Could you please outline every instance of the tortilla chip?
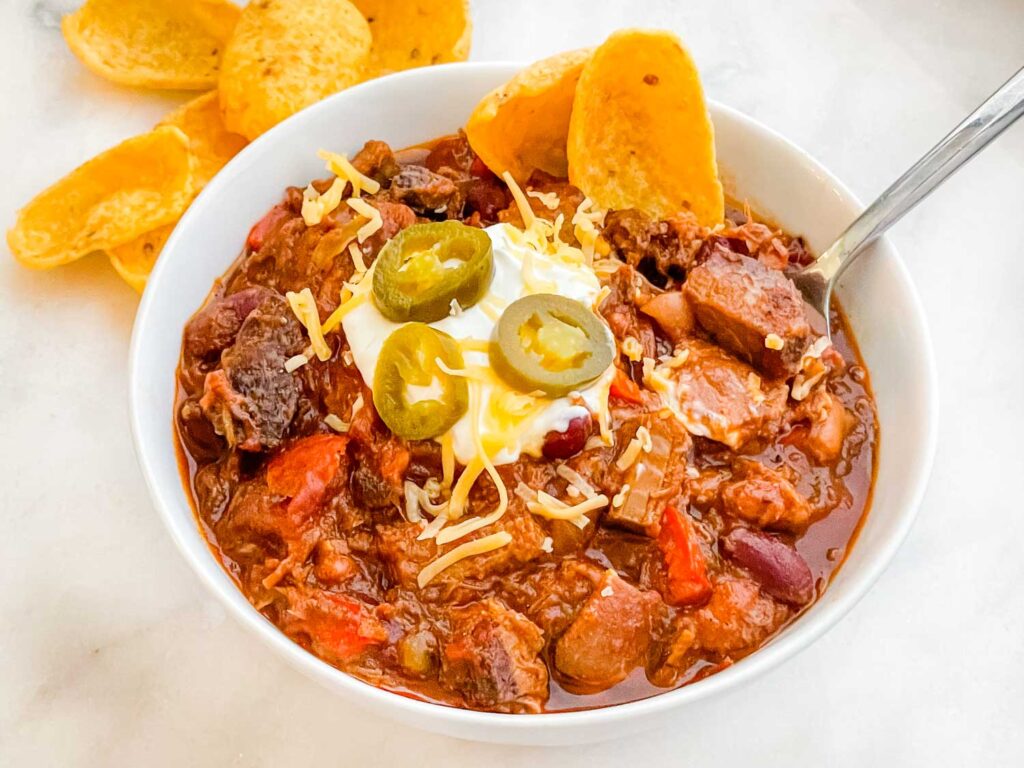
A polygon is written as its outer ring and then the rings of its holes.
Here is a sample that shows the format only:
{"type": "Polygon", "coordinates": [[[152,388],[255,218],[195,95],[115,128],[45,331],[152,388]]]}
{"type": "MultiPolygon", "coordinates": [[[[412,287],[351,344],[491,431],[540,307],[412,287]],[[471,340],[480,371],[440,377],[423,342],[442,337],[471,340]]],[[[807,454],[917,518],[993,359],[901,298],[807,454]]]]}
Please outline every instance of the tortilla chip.
{"type": "Polygon", "coordinates": [[[517,181],[524,183],[535,168],[560,178],[567,175],[566,145],[575,88],[584,64],[592,53],[592,49],[581,49],[564,53],[536,62],[514,76],[510,81],[488,94],[475,108],[465,128],[471,146],[489,168],[498,175],[508,170],[517,181]]]}
{"type": "Polygon", "coordinates": [[[108,252],[110,263],[125,281],[141,294],[144,290],[148,276],[166,241],[178,222],[173,222],[146,233],[126,244],[112,249],[108,252]]]}
{"type": "Polygon", "coordinates": [[[224,42],[229,38],[241,14],[241,8],[228,0],[181,0],[188,5],[191,13],[208,33],[217,40],[224,42]]]}
{"type": "Polygon", "coordinates": [[[202,0],[202,11],[197,10],[200,0],[86,0],[82,8],[62,19],[62,31],[69,47],[85,66],[98,75],[120,84],[162,89],[209,89],[217,85],[219,61],[225,39],[212,31],[223,34],[224,22],[214,23],[215,18],[225,19],[238,10],[227,0],[202,0]]]}
{"type": "Polygon", "coordinates": [[[188,102],[166,117],[159,125],[175,125],[189,137],[190,149],[195,161],[193,186],[195,193],[199,192],[225,164],[247,144],[246,139],[240,135],[228,132],[223,123],[217,93],[212,91],[188,102]]]}
{"type": "Polygon", "coordinates": [[[372,41],[369,26],[356,7],[346,0],[316,3],[305,0],[254,0],[245,9],[224,51],[219,89],[221,107],[227,129],[251,140],[299,110],[361,81],[372,41]]]}
{"type": "Polygon", "coordinates": [[[637,208],[662,218],[685,210],[692,211],[703,225],[712,226],[721,222],[724,214],[723,194],[717,171],[713,127],[709,118],[696,66],[676,36],[670,33],[641,30],[625,30],[612,34],[585,64],[576,89],[568,138],[569,180],[605,209],[637,208]]]}
{"type": "Polygon", "coordinates": [[[19,212],[15,225],[7,234],[7,242],[14,256],[30,268],[48,268],[71,262],[95,250],[107,250],[128,242],[144,233],[177,220],[192,198],[193,163],[185,134],[174,126],[162,126],[146,134],[131,138],[93,158],[41,193],[19,212]]]}
{"type": "Polygon", "coordinates": [[[468,0],[353,0],[353,3],[367,20],[373,40],[367,76],[373,77],[399,70],[447,62],[465,61],[469,56],[472,34],[472,25],[468,0]]]}

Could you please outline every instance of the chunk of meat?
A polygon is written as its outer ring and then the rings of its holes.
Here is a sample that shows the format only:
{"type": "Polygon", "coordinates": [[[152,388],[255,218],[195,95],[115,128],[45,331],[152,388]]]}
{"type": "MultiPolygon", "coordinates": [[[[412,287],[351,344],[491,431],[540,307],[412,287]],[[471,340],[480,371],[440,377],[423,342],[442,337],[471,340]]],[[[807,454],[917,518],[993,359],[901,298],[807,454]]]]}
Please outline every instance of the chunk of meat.
{"type": "Polygon", "coordinates": [[[694,262],[694,257],[701,244],[701,239],[707,232],[691,214],[683,213],[668,219],[655,221],[639,210],[629,209],[609,212],[606,217],[602,235],[613,253],[636,269],[656,286],[665,287],[671,280],[681,282],[694,262]]]}
{"type": "Polygon", "coordinates": [[[400,172],[401,168],[393,152],[387,143],[377,140],[372,140],[365,143],[363,147],[352,159],[352,165],[361,173],[375,180],[383,185],[400,172]]]}
{"type": "Polygon", "coordinates": [[[726,657],[756,648],[785,622],[789,614],[788,609],[762,593],[758,585],[749,579],[730,576],[724,576],[714,583],[710,601],[695,613],[693,619],[696,646],[719,656],[726,657]]]}
{"type": "Polygon", "coordinates": [[[367,265],[371,264],[385,244],[400,231],[416,223],[416,214],[410,207],[402,203],[394,202],[380,198],[374,198],[371,203],[381,215],[382,223],[382,228],[365,240],[359,247],[367,265]]]}
{"type": "Polygon", "coordinates": [[[461,181],[469,178],[476,156],[471,148],[464,132],[460,130],[456,135],[445,137],[435,143],[423,161],[423,165],[433,172],[446,176],[456,181],[461,181]]]}
{"type": "Polygon", "coordinates": [[[654,320],[673,344],[678,344],[690,335],[696,327],[696,321],[691,307],[687,299],[681,291],[672,290],[655,296],[640,306],[640,311],[654,320]]]}
{"type": "Polygon", "coordinates": [[[805,528],[813,512],[808,499],[797,490],[781,472],[752,460],[742,460],[739,465],[739,478],[724,484],[720,492],[722,507],[724,512],[763,528],[797,531],[805,528]]]}
{"type": "MultiPolygon", "coordinates": [[[[438,546],[431,540],[417,540],[423,529],[420,524],[405,522],[376,526],[375,547],[377,556],[383,563],[392,582],[409,589],[417,589],[417,578],[421,570],[439,555],[438,546]]],[[[445,580],[447,572],[442,572],[435,581],[440,582],[445,580]]]]}
{"type": "Polygon", "coordinates": [[[390,196],[395,200],[405,204],[420,214],[445,214],[456,218],[460,216],[464,200],[459,187],[455,182],[422,166],[414,165],[406,165],[391,179],[390,196]]]}
{"type": "Polygon", "coordinates": [[[463,607],[452,608],[449,614],[450,633],[442,644],[439,680],[443,686],[459,694],[473,707],[503,712],[540,712],[548,696],[548,670],[539,654],[545,643],[540,629],[526,617],[506,607],[492,597],[463,607]]]}
{"type": "Polygon", "coordinates": [[[788,393],[784,382],[764,382],[751,367],[712,344],[691,338],[679,347],[687,354],[684,363],[668,373],[674,384],[674,396],[678,401],[678,412],[691,434],[709,438],[736,450],[756,436],[775,434],[785,409],[788,393]]]}
{"type": "Polygon", "coordinates": [[[556,637],[562,634],[572,622],[582,605],[595,589],[604,576],[605,571],[591,562],[574,558],[566,558],[557,563],[534,571],[523,581],[520,588],[509,592],[510,598],[517,601],[513,606],[537,624],[547,637],[556,637]]]}
{"type": "Polygon", "coordinates": [[[611,276],[606,284],[610,291],[609,295],[601,305],[599,310],[617,339],[632,337],[639,341],[645,357],[658,357],[658,347],[652,319],[638,312],[638,284],[642,279],[632,268],[624,265],[615,274],[611,276]]]}
{"type": "Polygon", "coordinates": [[[245,319],[233,345],[221,354],[222,368],[207,375],[200,406],[218,433],[224,436],[230,446],[246,451],[256,452],[272,449],[279,446],[296,411],[301,387],[297,378],[284,370],[284,362],[301,351],[305,343],[302,328],[282,296],[274,294],[265,298],[245,319]]]}
{"type": "Polygon", "coordinates": [[[222,351],[233,343],[246,317],[274,292],[259,285],[229,295],[216,297],[210,301],[192,317],[186,326],[184,334],[183,355],[186,361],[192,359],[206,359],[222,351]]]}
{"type": "Polygon", "coordinates": [[[567,685],[578,692],[593,692],[603,690],[621,681],[636,667],[644,664],[661,602],[656,593],[639,591],[612,571],[607,571],[570,626],[555,644],[554,663],[560,674],[565,676],[567,685]]]}
{"type": "Polygon", "coordinates": [[[657,536],[662,515],[666,505],[676,503],[683,493],[687,467],[692,457],[693,442],[685,428],[675,418],[662,418],[656,414],[646,413],[626,423],[619,432],[621,449],[616,460],[616,467],[622,470],[621,484],[630,486],[620,507],[611,506],[604,516],[606,522],[652,537],[657,536]],[[649,440],[650,450],[642,450],[628,466],[621,466],[629,459],[630,443],[635,439],[643,445],[649,440]]]}
{"type": "Polygon", "coordinates": [[[736,528],[721,540],[722,550],[732,559],[751,573],[766,593],[785,602],[798,606],[807,605],[814,597],[814,583],[813,576],[807,563],[796,550],[777,538],[744,528],[736,528]]]}
{"type": "Polygon", "coordinates": [[[856,419],[846,408],[838,398],[824,387],[815,388],[809,397],[802,401],[796,410],[796,416],[807,419],[809,426],[795,443],[802,451],[820,464],[827,465],[835,462],[841,454],[843,443],[847,435],[856,423],[856,419]]]}
{"type": "Polygon", "coordinates": [[[802,356],[810,341],[811,330],[806,317],[802,298],[795,286],[781,271],[768,268],[758,260],[725,251],[717,251],[712,256],[689,272],[683,290],[700,324],[723,346],[755,366],[771,378],[787,377],[796,373],[802,356]]]}

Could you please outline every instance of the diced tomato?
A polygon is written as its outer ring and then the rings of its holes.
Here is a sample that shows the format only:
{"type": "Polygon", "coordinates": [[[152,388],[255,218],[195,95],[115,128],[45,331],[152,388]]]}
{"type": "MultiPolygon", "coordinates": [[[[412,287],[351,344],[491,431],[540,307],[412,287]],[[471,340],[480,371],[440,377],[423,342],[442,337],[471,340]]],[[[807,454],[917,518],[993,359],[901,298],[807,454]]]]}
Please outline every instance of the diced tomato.
{"type": "Polygon", "coordinates": [[[386,628],[363,604],[347,596],[334,593],[324,593],[323,598],[315,609],[310,609],[305,622],[305,628],[312,640],[322,652],[337,658],[350,659],[364,651],[368,646],[382,643],[388,639],[386,628]]]}
{"type": "Polygon", "coordinates": [[[658,542],[667,572],[667,592],[666,599],[670,604],[679,606],[699,604],[707,600],[711,596],[712,587],[707,575],[707,565],[689,517],[672,506],[666,508],[662,518],[658,542]]]}
{"type": "Polygon", "coordinates": [[[289,211],[285,208],[283,204],[279,204],[273,208],[259,221],[253,226],[248,235],[247,240],[247,246],[252,251],[258,251],[262,246],[268,234],[274,230],[278,224],[291,215],[289,211]]]}
{"type": "Polygon", "coordinates": [[[289,497],[287,511],[289,515],[302,518],[310,514],[322,500],[327,487],[339,469],[341,456],[349,439],[343,436],[321,434],[302,439],[271,460],[267,467],[267,481],[269,489],[277,495],[289,497]]]}
{"type": "Polygon", "coordinates": [[[617,369],[610,388],[610,395],[625,401],[638,404],[643,402],[642,392],[639,386],[621,369],[617,369]]]}

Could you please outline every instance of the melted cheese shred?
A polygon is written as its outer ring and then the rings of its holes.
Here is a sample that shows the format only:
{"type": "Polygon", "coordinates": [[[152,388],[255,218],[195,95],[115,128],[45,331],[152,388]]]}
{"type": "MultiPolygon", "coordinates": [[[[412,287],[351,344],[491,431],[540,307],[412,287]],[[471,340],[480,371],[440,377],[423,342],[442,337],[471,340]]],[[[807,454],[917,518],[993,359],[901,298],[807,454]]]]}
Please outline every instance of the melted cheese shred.
{"type": "Polygon", "coordinates": [[[506,531],[502,531],[459,545],[430,563],[419,572],[417,582],[420,589],[424,588],[440,573],[463,559],[493,551],[509,544],[513,537],[506,531]]]}
{"type": "Polygon", "coordinates": [[[368,194],[374,194],[380,190],[380,184],[375,180],[364,175],[353,166],[345,154],[340,154],[321,149],[317,153],[320,158],[326,162],[327,169],[336,175],[338,179],[352,184],[352,197],[359,197],[364,189],[368,194]]]}
{"type": "Polygon", "coordinates": [[[286,297],[292,310],[296,317],[306,330],[314,353],[320,361],[327,361],[331,356],[331,350],[324,338],[324,332],[321,325],[318,311],[315,300],[309,288],[304,288],[300,293],[287,292],[286,297]]]}
{"type": "Polygon", "coordinates": [[[382,218],[380,212],[363,199],[354,196],[346,201],[347,205],[351,208],[358,214],[368,220],[357,232],[357,241],[361,244],[382,228],[383,224],[382,218]]]}

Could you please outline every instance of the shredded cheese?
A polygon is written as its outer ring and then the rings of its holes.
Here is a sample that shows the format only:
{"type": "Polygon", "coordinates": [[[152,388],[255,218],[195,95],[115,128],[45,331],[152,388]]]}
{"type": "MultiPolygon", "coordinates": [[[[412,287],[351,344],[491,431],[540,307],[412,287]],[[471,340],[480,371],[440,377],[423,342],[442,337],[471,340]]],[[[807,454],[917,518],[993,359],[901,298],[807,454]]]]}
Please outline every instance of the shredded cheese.
{"type": "Polygon", "coordinates": [[[315,300],[309,288],[305,288],[301,292],[297,293],[290,291],[286,293],[286,297],[293,312],[299,321],[304,327],[310,340],[312,348],[317,357],[321,361],[327,361],[331,356],[331,350],[325,341],[315,300]]]}
{"type": "Polygon", "coordinates": [[[506,171],[502,173],[502,178],[506,183],[511,193],[523,220],[525,230],[533,229],[537,220],[532,208],[522,190],[509,172],[506,171]]]}
{"type": "Polygon", "coordinates": [[[769,333],[764,340],[764,346],[769,349],[778,351],[783,349],[785,345],[785,340],[776,334],[774,333],[769,333]]]}
{"type": "Polygon", "coordinates": [[[366,176],[358,171],[350,162],[345,154],[340,154],[321,149],[317,153],[320,158],[326,162],[326,166],[329,171],[335,174],[339,179],[352,184],[352,197],[359,197],[363,189],[370,194],[376,194],[380,189],[380,185],[377,181],[366,176]]]}
{"type": "Polygon", "coordinates": [[[630,486],[628,483],[623,485],[618,493],[613,498],[610,505],[615,508],[618,508],[622,506],[626,497],[630,490],[630,486]]]}
{"type": "Polygon", "coordinates": [[[607,506],[609,502],[608,497],[603,494],[595,496],[572,506],[568,505],[543,491],[538,491],[535,501],[527,502],[527,509],[532,513],[549,519],[574,521],[588,512],[607,506]]]}
{"type": "Polygon", "coordinates": [[[346,182],[337,177],[323,194],[318,193],[312,184],[308,185],[304,191],[301,212],[303,219],[307,226],[312,227],[320,224],[323,219],[337,208],[345,191],[346,182]]]}
{"type": "Polygon", "coordinates": [[[351,296],[335,309],[323,324],[322,329],[325,334],[334,331],[341,323],[344,318],[353,310],[365,302],[369,296],[369,292],[361,292],[351,296]]]}
{"type": "Polygon", "coordinates": [[[587,498],[592,498],[597,495],[595,489],[575,470],[565,464],[560,464],[556,469],[556,473],[570,484],[570,487],[575,488],[587,498]]]}
{"type": "Polygon", "coordinates": [[[350,425],[339,418],[336,414],[331,413],[324,417],[325,424],[337,433],[346,433],[348,430],[350,425]]]}
{"type": "Polygon", "coordinates": [[[447,515],[437,515],[430,523],[426,524],[423,530],[416,538],[421,541],[432,539],[444,528],[448,521],[447,515]]]}
{"type": "Polygon", "coordinates": [[[637,338],[630,336],[626,336],[622,341],[620,345],[623,353],[630,360],[634,362],[639,362],[643,357],[643,346],[637,338]]]}
{"type": "Polygon", "coordinates": [[[506,531],[501,531],[478,539],[461,544],[430,563],[421,570],[417,578],[418,585],[421,590],[440,573],[463,559],[493,551],[509,544],[513,537],[506,531]]]}
{"type": "Polygon", "coordinates": [[[304,354],[297,354],[286,361],[284,365],[284,369],[287,373],[291,373],[309,362],[309,358],[304,354]]]}
{"type": "Polygon", "coordinates": [[[553,541],[552,537],[548,536],[541,541],[540,547],[542,551],[549,554],[553,552],[553,541]]]}
{"type": "Polygon", "coordinates": [[[530,189],[526,191],[527,196],[537,199],[546,208],[553,211],[558,209],[560,204],[560,200],[557,194],[553,192],[542,192],[530,189]]]}
{"type": "Polygon", "coordinates": [[[383,224],[382,218],[379,211],[361,198],[353,197],[346,201],[347,205],[351,208],[358,214],[369,220],[357,232],[357,240],[359,244],[363,243],[370,237],[382,228],[383,224]]]}
{"type": "Polygon", "coordinates": [[[362,251],[355,243],[349,243],[348,250],[357,274],[366,274],[367,268],[362,251]]]}

